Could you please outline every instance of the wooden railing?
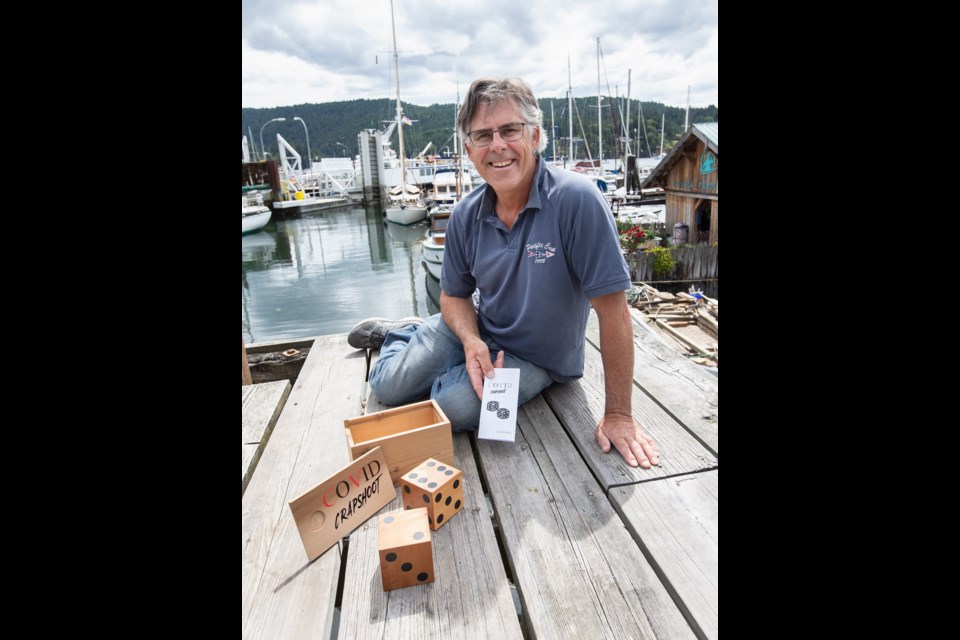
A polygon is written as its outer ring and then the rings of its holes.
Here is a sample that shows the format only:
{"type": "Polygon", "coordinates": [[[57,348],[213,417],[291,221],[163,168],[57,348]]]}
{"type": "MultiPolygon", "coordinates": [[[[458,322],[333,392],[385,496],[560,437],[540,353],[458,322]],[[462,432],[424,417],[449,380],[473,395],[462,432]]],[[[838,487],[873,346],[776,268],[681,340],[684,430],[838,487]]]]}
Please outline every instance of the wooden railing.
{"type": "Polygon", "coordinates": [[[654,255],[646,251],[628,253],[625,257],[632,281],[691,280],[718,278],[718,247],[704,244],[669,247],[672,256],[676,264],[672,271],[664,273],[654,273],[654,255]]]}

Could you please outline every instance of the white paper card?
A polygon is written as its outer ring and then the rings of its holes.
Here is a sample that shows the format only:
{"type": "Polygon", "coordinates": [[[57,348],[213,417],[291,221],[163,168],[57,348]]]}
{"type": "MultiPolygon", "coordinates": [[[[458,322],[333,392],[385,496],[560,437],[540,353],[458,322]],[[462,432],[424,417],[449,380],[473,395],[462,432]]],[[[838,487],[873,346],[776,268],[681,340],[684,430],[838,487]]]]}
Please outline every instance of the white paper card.
{"type": "Polygon", "coordinates": [[[520,370],[516,368],[496,368],[494,378],[484,378],[484,385],[478,435],[479,438],[514,442],[516,428],[520,370]]]}

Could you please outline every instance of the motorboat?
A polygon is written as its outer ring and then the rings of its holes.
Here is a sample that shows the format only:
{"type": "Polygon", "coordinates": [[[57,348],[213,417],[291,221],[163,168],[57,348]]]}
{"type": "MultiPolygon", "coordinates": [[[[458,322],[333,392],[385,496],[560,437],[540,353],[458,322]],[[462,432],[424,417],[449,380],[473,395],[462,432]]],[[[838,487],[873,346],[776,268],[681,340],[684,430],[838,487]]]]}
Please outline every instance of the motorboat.
{"type": "Polygon", "coordinates": [[[439,280],[441,276],[445,237],[445,231],[453,210],[453,205],[441,205],[430,212],[430,227],[427,232],[426,239],[422,242],[423,259],[430,274],[435,278],[439,280]]]}

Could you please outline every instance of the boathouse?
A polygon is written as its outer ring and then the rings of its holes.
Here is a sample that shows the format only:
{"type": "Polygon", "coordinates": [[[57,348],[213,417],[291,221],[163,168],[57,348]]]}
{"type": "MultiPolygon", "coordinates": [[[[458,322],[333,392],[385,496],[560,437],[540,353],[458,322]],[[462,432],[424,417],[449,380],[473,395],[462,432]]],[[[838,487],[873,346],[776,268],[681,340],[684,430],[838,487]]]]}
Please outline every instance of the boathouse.
{"type": "Polygon", "coordinates": [[[660,188],[664,190],[666,207],[665,218],[667,231],[674,233],[673,242],[678,245],[684,242],[713,244],[718,242],[718,197],[719,181],[718,158],[718,123],[695,124],[685,132],[678,142],[641,185],[641,189],[660,188]],[[683,228],[675,225],[686,225],[687,239],[682,239],[683,228]]]}

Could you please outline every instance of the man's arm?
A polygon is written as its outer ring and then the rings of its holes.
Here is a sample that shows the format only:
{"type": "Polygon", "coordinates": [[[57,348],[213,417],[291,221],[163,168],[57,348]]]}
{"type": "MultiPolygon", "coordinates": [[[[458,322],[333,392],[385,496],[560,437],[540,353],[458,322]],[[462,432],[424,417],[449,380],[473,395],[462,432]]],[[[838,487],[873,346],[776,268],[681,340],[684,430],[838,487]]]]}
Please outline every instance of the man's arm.
{"type": "Polygon", "coordinates": [[[624,292],[616,292],[590,299],[599,319],[601,352],[605,382],[605,413],[596,430],[596,438],[602,451],[609,452],[612,443],[631,467],[639,464],[645,468],[659,464],[659,452],[654,442],[640,428],[633,418],[631,401],[634,358],[632,323],[624,292]]]}
{"type": "Polygon", "coordinates": [[[494,368],[503,368],[504,352],[500,350],[496,364],[491,362],[488,345],[480,338],[476,313],[471,297],[461,298],[451,296],[441,291],[440,302],[443,321],[457,336],[463,344],[467,371],[474,389],[478,396],[482,399],[483,377],[492,377],[494,368]]]}

